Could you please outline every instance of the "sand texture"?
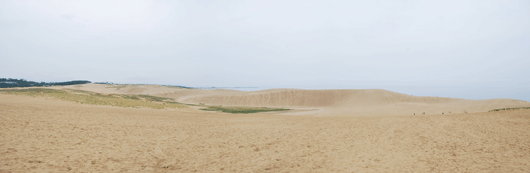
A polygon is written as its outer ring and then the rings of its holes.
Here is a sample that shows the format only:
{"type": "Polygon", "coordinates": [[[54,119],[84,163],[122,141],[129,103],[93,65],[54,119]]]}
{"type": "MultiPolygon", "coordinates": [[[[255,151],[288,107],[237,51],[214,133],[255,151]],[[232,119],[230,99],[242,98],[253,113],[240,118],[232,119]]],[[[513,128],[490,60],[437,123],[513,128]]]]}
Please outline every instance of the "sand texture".
{"type": "Polygon", "coordinates": [[[436,97],[424,97],[414,96],[378,89],[323,90],[278,89],[265,90],[249,92],[229,90],[216,90],[182,89],[171,87],[152,85],[130,85],[126,86],[110,85],[85,84],[76,86],[54,87],[58,89],[63,88],[73,88],[103,93],[130,94],[148,94],[158,96],[173,98],[182,103],[191,103],[195,104],[204,103],[208,105],[215,105],[269,107],[276,107],[289,108],[303,111],[294,111],[283,113],[285,115],[292,115],[337,116],[388,116],[417,115],[425,112],[425,115],[439,115],[450,112],[455,113],[467,113],[486,112],[493,109],[511,107],[530,107],[530,103],[525,101],[510,99],[473,100],[452,98],[436,97]]]}
{"type": "Polygon", "coordinates": [[[155,86],[134,86],[117,89],[104,85],[87,85],[66,87],[106,93],[137,94],[148,94],[176,98],[179,102],[231,105],[286,107],[296,110],[279,113],[233,114],[201,111],[196,109],[166,110],[127,108],[89,105],[47,98],[0,94],[0,172],[234,172],[530,172],[530,109],[493,112],[486,112],[491,109],[506,107],[530,106],[528,102],[508,99],[472,100],[432,97],[416,97],[383,90],[324,90],[316,91],[283,89],[248,92],[224,90],[194,90],[155,86]],[[453,111],[442,116],[442,111],[453,111]],[[421,111],[426,111],[427,115],[421,115],[421,111]]]}

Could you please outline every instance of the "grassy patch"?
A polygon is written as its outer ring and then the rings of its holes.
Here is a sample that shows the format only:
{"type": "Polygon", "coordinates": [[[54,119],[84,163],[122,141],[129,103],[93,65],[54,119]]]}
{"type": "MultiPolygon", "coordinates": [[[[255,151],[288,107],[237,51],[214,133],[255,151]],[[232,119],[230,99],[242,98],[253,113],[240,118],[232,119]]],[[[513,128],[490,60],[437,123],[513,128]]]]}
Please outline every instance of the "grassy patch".
{"type": "Polygon", "coordinates": [[[140,108],[141,107],[157,109],[172,108],[181,108],[188,107],[185,105],[206,107],[199,110],[212,111],[218,111],[228,113],[240,113],[245,114],[252,113],[276,111],[285,111],[290,109],[259,107],[238,107],[208,106],[201,103],[197,105],[193,104],[185,104],[173,101],[174,99],[162,97],[146,95],[116,94],[105,94],[82,90],[70,89],[64,89],[60,90],[58,89],[36,88],[29,88],[25,89],[8,89],[0,90],[0,93],[19,95],[45,97],[49,97],[68,101],[72,101],[84,104],[99,105],[106,105],[122,107],[140,108]]]}
{"type": "Polygon", "coordinates": [[[290,109],[277,108],[257,107],[233,107],[213,106],[206,106],[207,108],[200,109],[200,110],[211,111],[218,111],[228,113],[241,113],[245,114],[252,113],[264,112],[277,111],[286,111],[290,109]]]}
{"type": "MultiPolygon", "coordinates": [[[[67,91],[72,92],[86,94],[95,94],[95,92],[87,91],[83,90],[71,89],[67,89],[62,91],[67,91]]],[[[50,89],[45,89],[48,90],[52,90],[50,89]]]]}
{"type": "Polygon", "coordinates": [[[0,90],[0,93],[3,93],[17,95],[35,96],[44,97],[49,97],[63,100],[72,101],[84,104],[99,105],[106,105],[122,107],[126,107],[139,108],[141,107],[157,109],[172,108],[183,108],[187,106],[176,102],[166,102],[162,100],[170,100],[169,98],[165,98],[152,96],[150,97],[130,95],[116,94],[105,94],[81,90],[77,90],[69,89],[63,90],[40,88],[30,88],[28,89],[10,89],[0,90]]]}
{"type": "Polygon", "coordinates": [[[141,100],[141,98],[135,95],[121,95],[121,97],[128,99],[141,100]]]}
{"type": "Polygon", "coordinates": [[[160,97],[147,95],[140,95],[142,94],[138,95],[138,96],[143,98],[148,101],[156,101],[160,102],[170,100],[175,100],[171,98],[160,97]]]}
{"type": "Polygon", "coordinates": [[[489,111],[489,112],[496,111],[510,110],[523,109],[530,109],[530,107],[518,107],[514,108],[509,108],[495,109],[489,111]]]}

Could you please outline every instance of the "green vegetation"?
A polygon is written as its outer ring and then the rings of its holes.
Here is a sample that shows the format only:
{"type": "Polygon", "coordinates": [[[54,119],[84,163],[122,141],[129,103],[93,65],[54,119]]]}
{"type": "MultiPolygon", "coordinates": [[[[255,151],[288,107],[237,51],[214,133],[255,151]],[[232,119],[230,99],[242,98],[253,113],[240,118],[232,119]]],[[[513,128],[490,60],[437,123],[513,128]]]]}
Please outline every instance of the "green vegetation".
{"type": "Polygon", "coordinates": [[[51,83],[42,82],[38,83],[40,82],[29,81],[22,79],[2,78],[0,78],[0,88],[22,87],[26,87],[43,86],[66,85],[71,85],[82,84],[91,83],[90,81],[82,80],[78,80],[63,82],[49,82],[51,83]]]}
{"type": "Polygon", "coordinates": [[[99,105],[105,105],[123,107],[141,108],[141,107],[157,109],[174,108],[181,108],[188,107],[185,105],[205,107],[199,110],[212,111],[218,111],[228,113],[241,113],[245,114],[252,113],[276,111],[286,111],[290,109],[259,107],[239,107],[235,106],[231,107],[215,106],[209,106],[202,103],[197,105],[193,104],[185,104],[173,101],[174,99],[162,97],[147,95],[116,94],[105,94],[82,90],[70,89],[58,89],[36,88],[27,88],[23,89],[6,89],[0,90],[0,93],[37,97],[49,97],[68,101],[72,101],[84,104],[99,105]]]}
{"type": "Polygon", "coordinates": [[[183,108],[187,106],[176,102],[166,102],[163,100],[172,100],[167,98],[152,96],[143,95],[139,96],[132,95],[114,94],[105,94],[87,91],[79,90],[68,89],[62,90],[53,89],[37,88],[30,88],[28,89],[8,89],[0,90],[0,93],[4,93],[8,94],[32,96],[49,97],[63,100],[72,101],[84,104],[99,105],[108,105],[113,106],[124,107],[141,108],[141,107],[157,109],[172,108],[183,108]]]}
{"type": "Polygon", "coordinates": [[[227,113],[241,113],[245,114],[252,113],[264,112],[275,111],[286,111],[290,109],[277,108],[257,107],[232,107],[212,106],[206,106],[207,108],[200,109],[200,110],[211,111],[219,111],[227,113]]]}
{"type": "Polygon", "coordinates": [[[147,95],[140,95],[142,94],[138,95],[138,96],[143,98],[148,101],[156,101],[161,102],[169,100],[175,100],[171,98],[160,97],[147,95]]]}
{"type": "MultiPolygon", "coordinates": [[[[77,93],[90,94],[94,94],[95,92],[88,91],[82,90],[71,89],[67,89],[67,91],[71,91],[77,93]]],[[[54,90],[54,89],[42,89],[45,90],[54,90]]],[[[36,88],[38,89],[31,89],[34,90],[42,90],[40,89],[36,88]]],[[[56,90],[58,89],[55,89],[55,91],[56,90]]],[[[29,88],[28,90],[30,90],[29,88]]]]}
{"type": "Polygon", "coordinates": [[[124,98],[129,99],[140,100],[141,98],[135,95],[120,95],[124,98]]]}
{"type": "Polygon", "coordinates": [[[518,107],[514,108],[509,108],[495,109],[488,111],[490,112],[494,111],[509,110],[524,109],[530,109],[530,107],[518,107]]]}

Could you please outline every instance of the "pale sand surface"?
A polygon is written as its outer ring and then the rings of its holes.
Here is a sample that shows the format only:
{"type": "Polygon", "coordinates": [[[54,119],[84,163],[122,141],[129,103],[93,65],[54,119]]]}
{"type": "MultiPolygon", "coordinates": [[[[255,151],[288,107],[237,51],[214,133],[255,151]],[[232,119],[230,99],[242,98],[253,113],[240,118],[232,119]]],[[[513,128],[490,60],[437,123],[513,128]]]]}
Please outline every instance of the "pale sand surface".
{"type": "Polygon", "coordinates": [[[246,114],[231,114],[199,111],[195,109],[167,110],[142,109],[87,105],[38,97],[17,96],[0,94],[0,172],[60,172],[69,170],[73,172],[530,172],[530,110],[518,110],[495,112],[486,112],[491,108],[529,106],[529,102],[507,99],[481,100],[469,100],[431,97],[414,97],[382,90],[338,90],[310,92],[303,90],[272,90],[249,92],[222,90],[192,90],[155,86],[136,86],[117,90],[103,85],[68,86],[105,93],[146,94],[172,97],[182,102],[204,102],[210,104],[273,106],[296,108],[297,116],[274,113],[246,114]],[[443,111],[447,108],[453,110],[453,114],[405,115],[407,108],[421,110],[443,111]],[[464,110],[478,112],[465,114],[456,112],[464,110]],[[264,102],[266,97],[281,101],[264,102]],[[247,102],[237,102],[238,99],[247,99],[247,102]]]}
{"type": "Polygon", "coordinates": [[[525,101],[509,99],[472,100],[451,98],[435,97],[422,97],[414,96],[377,89],[321,90],[279,89],[274,89],[250,92],[230,90],[216,90],[182,89],[171,87],[152,85],[129,85],[119,89],[117,85],[87,84],[83,85],[60,87],[53,87],[57,89],[66,88],[79,89],[103,93],[130,94],[148,94],[158,96],[173,98],[179,102],[196,104],[203,103],[210,105],[239,106],[257,106],[290,108],[300,111],[293,111],[281,113],[285,115],[303,115],[326,116],[332,115],[347,116],[385,116],[422,114],[424,111],[426,115],[440,115],[443,113],[465,113],[486,112],[493,109],[511,107],[530,107],[530,103],[525,101]]]}

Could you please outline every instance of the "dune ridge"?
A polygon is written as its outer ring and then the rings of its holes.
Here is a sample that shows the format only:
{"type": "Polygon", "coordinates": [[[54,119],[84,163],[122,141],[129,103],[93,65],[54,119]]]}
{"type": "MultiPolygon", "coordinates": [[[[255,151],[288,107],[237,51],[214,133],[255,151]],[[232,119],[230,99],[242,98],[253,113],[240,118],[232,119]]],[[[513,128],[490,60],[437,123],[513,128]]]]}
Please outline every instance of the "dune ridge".
{"type": "Polygon", "coordinates": [[[437,97],[419,97],[382,90],[316,90],[278,89],[248,92],[228,90],[212,90],[184,89],[151,85],[131,85],[127,86],[86,84],[66,87],[51,87],[56,89],[69,88],[109,94],[141,94],[174,98],[182,102],[204,102],[208,104],[293,107],[291,111],[247,114],[233,114],[199,110],[192,106],[188,109],[166,109],[128,108],[103,105],[92,105],[46,97],[35,97],[23,95],[0,94],[0,117],[5,125],[0,126],[0,158],[3,162],[0,172],[211,172],[529,172],[530,148],[528,129],[530,125],[530,109],[510,110],[487,112],[493,107],[528,107],[528,102],[510,99],[472,100],[437,97]],[[427,112],[423,116],[418,112],[427,112]]]}
{"type": "Polygon", "coordinates": [[[466,99],[438,97],[414,96],[381,89],[355,89],[321,90],[283,89],[273,89],[257,91],[240,91],[219,89],[217,90],[185,89],[155,85],[127,85],[123,86],[111,85],[86,84],[77,86],[67,86],[96,92],[124,94],[147,94],[164,97],[175,98],[178,102],[195,104],[202,103],[209,105],[238,106],[273,107],[277,107],[306,110],[312,110],[299,112],[295,111],[289,112],[282,112],[281,114],[331,115],[418,115],[424,112],[428,115],[447,113],[461,113],[486,112],[493,109],[512,107],[525,107],[530,106],[529,102],[519,100],[509,99],[472,100],[466,99]]]}
{"type": "MultiPolygon", "coordinates": [[[[486,112],[493,109],[508,107],[516,107],[530,105],[527,101],[508,99],[473,100],[441,97],[427,97],[413,96],[380,89],[335,90],[311,90],[289,89],[282,89],[278,90],[269,90],[253,92],[248,92],[236,95],[201,95],[184,99],[176,97],[181,102],[212,104],[215,105],[250,106],[285,107],[296,108],[314,108],[318,110],[304,113],[306,114],[319,115],[409,115],[420,114],[424,112],[427,114],[457,113],[472,112],[486,112]]],[[[166,95],[171,97],[172,95],[166,95]]]]}
{"type": "Polygon", "coordinates": [[[0,126],[0,157],[3,161],[0,172],[227,172],[529,172],[530,148],[528,128],[530,124],[530,109],[493,112],[426,116],[374,116],[370,117],[328,116],[324,117],[306,116],[284,116],[265,113],[249,114],[223,114],[193,110],[140,109],[80,104],[73,102],[46,98],[0,94],[0,114],[5,125],[0,126]]]}

